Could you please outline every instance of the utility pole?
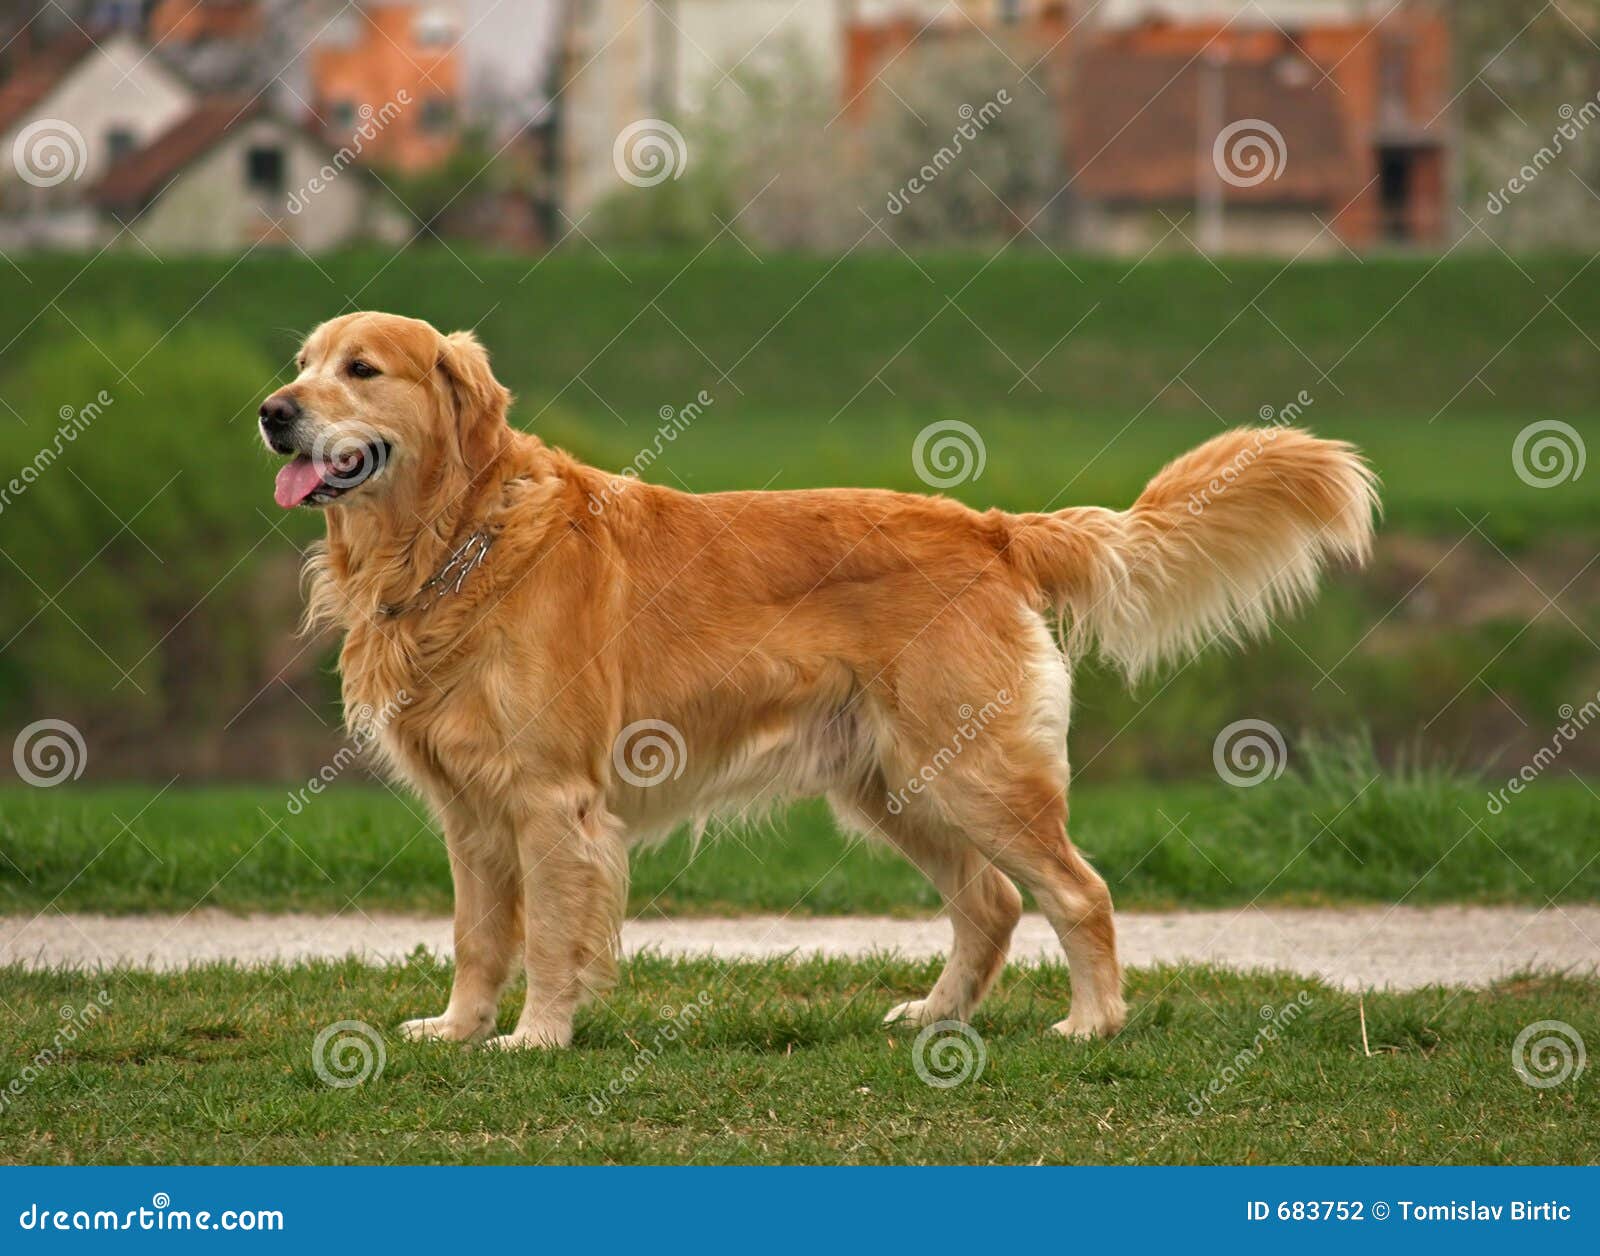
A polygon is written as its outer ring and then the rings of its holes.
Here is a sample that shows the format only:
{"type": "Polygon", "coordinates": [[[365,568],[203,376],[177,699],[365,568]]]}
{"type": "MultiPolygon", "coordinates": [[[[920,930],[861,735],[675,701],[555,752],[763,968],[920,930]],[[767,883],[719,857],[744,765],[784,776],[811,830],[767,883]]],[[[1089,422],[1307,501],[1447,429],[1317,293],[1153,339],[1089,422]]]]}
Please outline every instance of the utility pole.
{"type": "Polygon", "coordinates": [[[681,102],[677,99],[679,68],[679,25],[676,0],[652,0],[651,5],[655,39],[652,90],[652,107],[657,117],[671,119],[677,116],[681,102]]]}
{"type": "Polygon", "coordinates": [[[1197,113],[1198,125],[1196,160],[1196,211],[1201,248],[1208,254],[1221,253],[1224,241],[1224,185],[1215,154],[1215,144],[1224,126],[1226,53],[1216,49],[1205,54],[1199,62],[1199,97],[1197,113]]]}

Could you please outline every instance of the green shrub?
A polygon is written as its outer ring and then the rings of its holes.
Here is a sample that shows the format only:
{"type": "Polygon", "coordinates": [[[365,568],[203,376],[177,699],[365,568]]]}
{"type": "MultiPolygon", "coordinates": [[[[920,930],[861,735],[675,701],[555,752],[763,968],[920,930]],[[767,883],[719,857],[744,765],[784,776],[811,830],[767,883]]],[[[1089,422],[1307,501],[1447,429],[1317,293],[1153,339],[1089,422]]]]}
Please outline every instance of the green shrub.
{"type": "Polygon", "coordinates": [[[6,374],[2,392],[19,417],[0,426],[0,464],[12,474],[0,491],[0,639],[9,642],[1,655],[0,690],[29,710],[110,724],[125,736],[207,718],[212,729],[234,712],[260,666],[263,630],[253,600],[264,565],[284,561],[311,521],[279,518],[270,496],[271,462],[254,434],[254,411],[274,380],[274,364],[235,337],[191,325],[170,335],[138,321],[122,321],[113,330],[85,327],[83,336],[35,347],[6,374]]]}

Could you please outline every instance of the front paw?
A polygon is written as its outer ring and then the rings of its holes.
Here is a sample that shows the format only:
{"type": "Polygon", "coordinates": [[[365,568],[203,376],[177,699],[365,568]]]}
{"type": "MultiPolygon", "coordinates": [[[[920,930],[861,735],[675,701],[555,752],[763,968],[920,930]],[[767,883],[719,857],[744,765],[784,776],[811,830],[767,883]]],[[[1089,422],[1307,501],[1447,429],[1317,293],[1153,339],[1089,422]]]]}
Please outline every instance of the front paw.
{"type": "Polygon", "coordinates": [[[924,999],[902,1003],[892,1008],[884,1017],[882,1023],[886,1025],[899,1024],[911,1026],[922,1026],[944,1018],[929,1007],[929,1000],[924,999]]]}
{"type": "Polygon", "coordinates": [[[447,1015],[409,1020],[400,1025],[399,1031],[403,1037],[415,1041],[435,1040],[439,1041],[468,1042],[481,1038],[493,1031],[492,1019],[486,1018],[474,1021],[467,1021],[447,1015]]]}
{"type": "Polygon", "coordinates": [[[1079,1040],[1110,1039],[1116,1036],[1124,1026],[1127,1016],[1125,1006],[1118,1000],[1102,1008],[1080,1008],[1075,1001],[1066,1019],[1051,1026],[1052,1031],[1066,1038],[1079,1040]]]}

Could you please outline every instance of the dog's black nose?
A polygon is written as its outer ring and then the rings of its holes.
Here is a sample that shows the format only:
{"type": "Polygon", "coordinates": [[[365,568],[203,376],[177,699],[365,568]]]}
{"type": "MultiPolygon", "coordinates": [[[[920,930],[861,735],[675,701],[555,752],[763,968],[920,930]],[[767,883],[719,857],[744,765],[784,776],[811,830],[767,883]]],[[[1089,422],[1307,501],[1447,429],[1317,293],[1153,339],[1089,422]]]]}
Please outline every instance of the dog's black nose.
{"type": "Polygon", "coordinates": [[[301,411],[299,406],[293,398],[282,394],[275,394],[267,399],[260,408],[261,426],[268,431],[284,431],[299,418],[301,411]]]}

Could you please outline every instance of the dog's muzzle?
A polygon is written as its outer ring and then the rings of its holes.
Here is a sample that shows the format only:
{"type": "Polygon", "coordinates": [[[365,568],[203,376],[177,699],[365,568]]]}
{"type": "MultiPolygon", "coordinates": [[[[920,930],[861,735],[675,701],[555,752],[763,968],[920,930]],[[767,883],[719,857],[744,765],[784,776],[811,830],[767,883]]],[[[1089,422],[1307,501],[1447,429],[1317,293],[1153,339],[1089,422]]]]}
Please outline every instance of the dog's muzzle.
{"type": "Polygon", "coordinates": [[[281,394],[276,394],[267,399],[260,408],[260,427],[266,443],[276,454],[287,455],[297,451],[292,441],[293,429],[302,416],[301,406],[291,397],[281,394]]]}

